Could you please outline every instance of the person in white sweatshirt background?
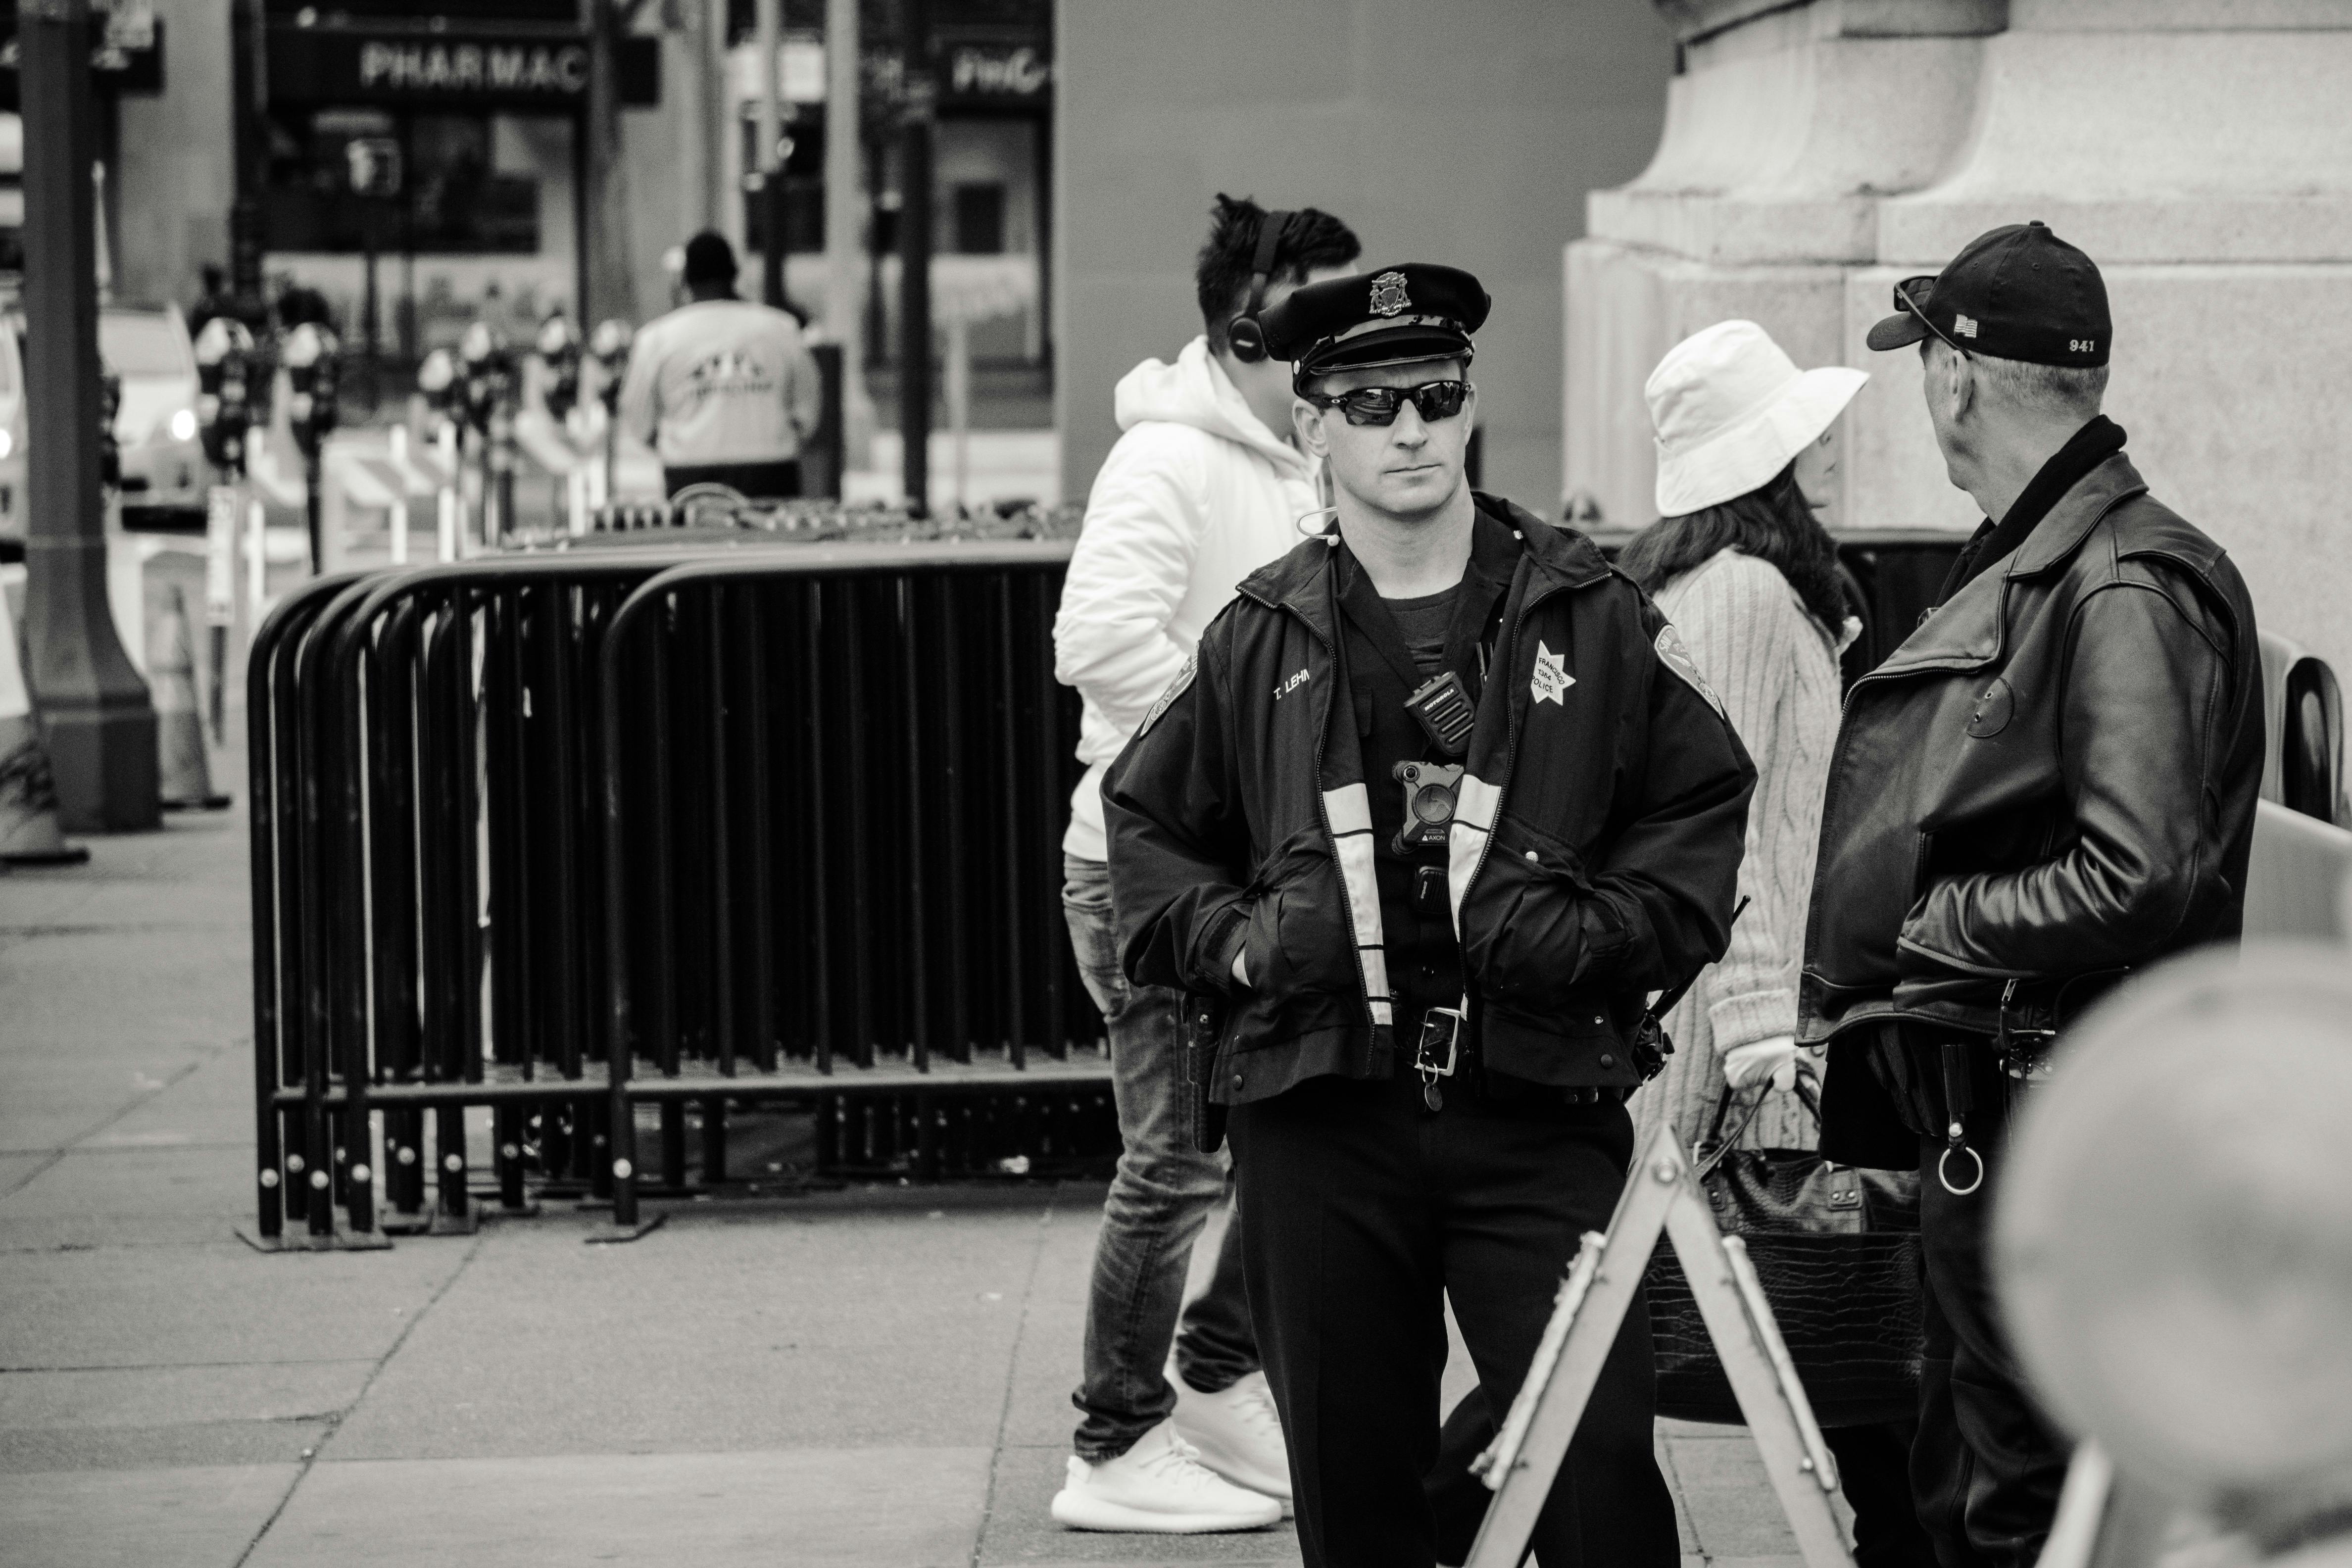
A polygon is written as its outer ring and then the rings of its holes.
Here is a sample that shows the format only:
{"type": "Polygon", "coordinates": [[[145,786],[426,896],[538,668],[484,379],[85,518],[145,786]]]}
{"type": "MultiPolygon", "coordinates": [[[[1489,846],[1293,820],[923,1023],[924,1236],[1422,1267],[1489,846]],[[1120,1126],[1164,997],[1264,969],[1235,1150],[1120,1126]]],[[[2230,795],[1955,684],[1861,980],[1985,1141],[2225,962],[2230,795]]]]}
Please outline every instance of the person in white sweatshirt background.
{"type": "Polygon", "coordinates": [[[1123,1152],[1108,1194],[1093,1268],[1073,1457],[1052,1515],[1071,1528],[1181,1533],[1257,1528],[1279,1521],[1290,1492],[1286,1451],[1259,1360],[1243,1288],[1238,1216],[1229,1225],[1206,1291],[1187,1307],[1182,1300],[1192,1246],[1226,1192],[1225,1158],[1193,1149],[1174,1071],[1182,1000],[1175,992],[1130,985],[1121,973],[1113,928],[1100,794],[1103,772],[1191,657],[1200,634],[1244,577],[1297,542],[1299,520],[1322,505],[1310,463],[1290,442],[1291,367],[1265,355],[1255,317],[1303,284],[1348,274],[1361,247],[1346,224],[1314,208],[1273,212],[1220,195],[1194,273],[1204,329],[1171,363],[1147,359],[1118,383],[1114,410],[1122,433],[1096,478],[1055,621],[1056,677],[1083,696],[1079,781],[1065,840],[1065,909],[1080,972],[1107,1024],[1123,1152]]]}

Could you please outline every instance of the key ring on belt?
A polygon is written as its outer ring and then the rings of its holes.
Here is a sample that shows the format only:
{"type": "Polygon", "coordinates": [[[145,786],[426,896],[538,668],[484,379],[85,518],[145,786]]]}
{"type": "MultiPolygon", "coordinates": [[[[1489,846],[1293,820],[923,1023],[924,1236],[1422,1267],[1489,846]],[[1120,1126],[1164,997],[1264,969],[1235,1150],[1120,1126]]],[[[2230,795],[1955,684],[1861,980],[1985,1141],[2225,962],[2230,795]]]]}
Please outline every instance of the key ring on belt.
{"type": "Polygon", "coordinates": [[[1987,1173],[1981,1156],[1966,1142],[1965,1117],[1973,1105],[1969,1055],[1970,1045],[1966,1039],[1946,1039],[1940,1052],[1946,1111],[1948,1119],[1946,1134],[1947,1147],[1937,1161],[1937,1173],[1939,1183],[1954,1196],[1971,1195],[1982,1186],[1987,1173]],[[1974,1177],[1965,1187],[1955,1184],[1948,1174],[1948,1162],[1955,1152],[1967,1152],[1976,1165],[1974,1177]]]}
{"type": "Polygon", "coordinates": [[[1938,1160],[1937,1172],[1939,1182],[1948,1192],[1957,1196],[1971,1195],[1981,1187],[1985,1175],[1985,1168],[1980,1155],[1964,1142],[1960,1123],[1952,1123],[1948,1135],[1948,1146],[1938,1160]],[[1966,1152],[1975,1163],[1975,1175],[1967,1186],[1954,1185],[1947,1171],[1948,1161],[1956,1152],[1966,1152]]]}

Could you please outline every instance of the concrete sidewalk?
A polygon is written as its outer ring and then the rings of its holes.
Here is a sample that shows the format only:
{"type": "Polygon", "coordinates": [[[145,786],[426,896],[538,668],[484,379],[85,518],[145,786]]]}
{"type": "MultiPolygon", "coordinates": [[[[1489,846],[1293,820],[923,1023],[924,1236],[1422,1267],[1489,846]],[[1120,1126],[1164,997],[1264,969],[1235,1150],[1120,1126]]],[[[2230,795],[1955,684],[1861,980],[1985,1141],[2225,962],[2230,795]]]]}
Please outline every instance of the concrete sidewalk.
{"type": "MultiPolygon", "coordinates": [[[[238,811],[173,819],[161,833],[94,840],[88,868],[0,876],[0,1556],[14,1567],[350,1564],[778,1564],[923,1568],[1024,1563],[1296,1563],[1293,1531],[1187,1539],[1070,1534],[1046,1516],[1064,1464],[1099,1187],[902,1188],[681,1205],[665,1228],[629,1247],[583,1247],[600,1216],[562,1207],[467,1237],[404,1239],[391,1252],[260,1256],[230,1234],[250,1215],[253,1072],[242,770],[222,767],[238,811]]],[[[1681,1427],[1661,1434],[1691,1562],[1794,1563],[1793,1548],[1744,1432],[1681,1427]]]]}

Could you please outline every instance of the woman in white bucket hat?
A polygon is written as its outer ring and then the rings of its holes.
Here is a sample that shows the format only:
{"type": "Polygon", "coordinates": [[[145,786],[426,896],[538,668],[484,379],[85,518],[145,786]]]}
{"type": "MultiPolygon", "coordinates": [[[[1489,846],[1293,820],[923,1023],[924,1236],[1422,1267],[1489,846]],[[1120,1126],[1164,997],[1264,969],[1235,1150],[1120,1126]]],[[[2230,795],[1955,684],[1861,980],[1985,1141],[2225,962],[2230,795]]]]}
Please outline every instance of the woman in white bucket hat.
{"type": "MultiPolygon", "coordinates": [[[[1825,773],[1840,712],[1838,666],[1848,615],[1832,541],[1815,513],[1832,501],[1833,425],[1867,374],[1837,366],[1802,372],[1757,323],[1730,320],[1705,329],[1670,350],[1644,386],[1656,436],[1658,521],[1632,540],[1619,563],[1657,598],[1721,698],[1759,771],[1739,889],[1749,900],[1724,960],[1703,973],[1668,1026],[1679,1049],[1634,1102],[1638,1137],[1670,1120],[1687,1146],[1703,1131],[1724,1088],[1770,1079],[1785,1091],[1795,1069],[1796,985],[1825,773]]],[[[1790,1148],[1811,1142],[1811,1121],[1789,1095],[1778,1092],[1759,1114],[1747,1140],[1752,1146],[1790,1148]]]]}
{"type": "MultiPolygon", "coordinates": [[[[1781,1149],[1812,1147],[1818,1130],[1794,1093],[1796,995],[1825,781],[1842,705],[1838,656],[1857,633],[1823,517],[1835,503],[1835,424],[1867,373],[1834,366],[1801,372],[1760,326],[1731,320],[1705,329],[1670,350],[1644,386],[1657,443],[1656,499],[1662,519],[1636,535],[1619,561],[1668,614],[1724,705],[1759,769],[1738,890],[1748,901],[1723,961],[1706,970],[1665,1024],[1677,1050],[1631,1103],[1640,1141],[1668,1121],[1687,1148],[1706,1131],[1727,1083],[1766,1090],[1742,1144],[1781,1149]]],[[[1908,1426],[1840,1427],[1828,1434],[1855,1518],[1857,1560],[1867,1568],[1932,1568],[1933,1552],[1913,1510],[1906,1476],[1908,1426]]]]}

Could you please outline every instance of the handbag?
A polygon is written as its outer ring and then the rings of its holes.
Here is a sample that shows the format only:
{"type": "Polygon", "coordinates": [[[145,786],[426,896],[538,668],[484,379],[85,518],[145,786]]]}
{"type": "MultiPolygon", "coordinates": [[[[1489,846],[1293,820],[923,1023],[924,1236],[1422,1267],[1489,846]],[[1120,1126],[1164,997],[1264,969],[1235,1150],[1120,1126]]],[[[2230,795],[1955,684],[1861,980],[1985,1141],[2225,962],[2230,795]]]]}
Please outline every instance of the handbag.
{"type": "MultiPolygon", "coordinates": [[[[1815,1150],[1736,1148],[1763,1102],[1762,1091],[1747,1100],[1736,1126],[1724,1130],[1738,1094],[1727,1085],[1706,1137],[1695,1151],[1696,1172],[1722,1232],[1741,1237],[1818,1422],[1823,1427],[1874,1424],[1916,1416],[1920,1375],[1923,1306],[1916,1173],[1864,1171],[1826,1161],[1815,1150]]],[[[1691,1422],[1745,1423],[1680,1264],[1670,1247],[1653,1256],[1646,1281],[1657,1376],[1657,1414],[1691,1422]]],[[[1820,1105],[1802,1075],[1797,1093],[1819,1127],[1820,1105]]]]}

